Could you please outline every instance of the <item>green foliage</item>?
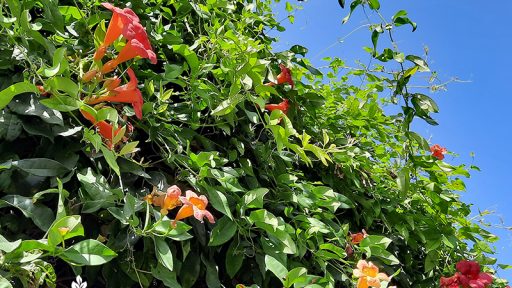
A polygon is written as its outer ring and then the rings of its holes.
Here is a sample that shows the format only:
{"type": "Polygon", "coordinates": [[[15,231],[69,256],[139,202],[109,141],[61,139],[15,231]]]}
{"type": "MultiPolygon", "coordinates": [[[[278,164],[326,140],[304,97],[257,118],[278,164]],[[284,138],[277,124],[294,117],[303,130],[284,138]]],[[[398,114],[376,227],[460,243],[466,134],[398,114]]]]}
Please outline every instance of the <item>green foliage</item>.
{"type": "MultiPolygon", "coordinates": [[[[0,287],[70,286],[69,280],[80,274],[93,287],[233,287],[239,283],[251,287],[353,287],[352,273],[359,259],[369,259],[392,278],[390,284],[400,287],[437,287],[440,276],[452,274],[454,263],[461,259],[472,258],[485,265],[495,265],[491,245],[498,238],[468,218],[470,206],[460,201],[458,192],[466,190],[462,177],[470,177],[466,165],[455,166],[431,156],[428,141],[409,129],[416,117],[437,126],[433,115],[440,111],[432,97],[412,90],[408,84],[415,76],[433,73],[421,56],[407,54],[379,37],[407,25],[417,28],[402,9],[385,22],[371,24],[371,48],[366,49],[380,64],[348,68],[340,58],[329,59],[329,69],[317,70],[306,57],[308,48],[297,45],[277,53],[270,48],[275,39],[266,35],[270,29],[284,30],[271,12],[272,1],[234,0],[138,0],[129,2],[146,30],[158,60],[156,66],[140,58],[122,64],[111,74],[84,79],[87,72],[103,66],[92,58],[107,30],[111,12],[92,1],[10,0],[0,2],[0,124],[0,287]],[[142,120],[135,119],[133,108],[122,104],[90,104],[96,93],[106,92],[102,78],[115,75],[127,82],[124,71],[130,66],[135,72],[144,100],[142,120]],[[210,203],[205,208],[213,214],[216,223],[202,223],[193,217],[173,220],[185,207],[164,206],[162,196],[172,185],[204,195],[210,203]],[[294,85],[281,83],[279,63],[291,70],[294,85]],[[265,104],[279,103],[288,98],[288,112],[265,110],[265,104]],[[370,234],[359,243],[353,243],[350,235],[364,229],[370,234]],[[97,122],[113,125],[109,140],[97,122]],[[396,114],[386,113],[385,106],[400,105],[396,114]],[[84,112],[93,116],[95,123],[85,119],[84,112]]],[[[363,6],[380,16],[381,0],[356,0],[349,3],[338,1],[342,8],[349,4],[347,22],[363,6]]],[[[108,51],[106,57],[117,55],[126,44],[119,38],[108,51]]],[[[505,287],[505,281],[497,278],[493,287],[505,287]]],[[[125,9],[126,1],[116,1],[115,6],[125,9]]],[[[293,11],[295,5],[287,4],[287,10],[293,11]]]]}

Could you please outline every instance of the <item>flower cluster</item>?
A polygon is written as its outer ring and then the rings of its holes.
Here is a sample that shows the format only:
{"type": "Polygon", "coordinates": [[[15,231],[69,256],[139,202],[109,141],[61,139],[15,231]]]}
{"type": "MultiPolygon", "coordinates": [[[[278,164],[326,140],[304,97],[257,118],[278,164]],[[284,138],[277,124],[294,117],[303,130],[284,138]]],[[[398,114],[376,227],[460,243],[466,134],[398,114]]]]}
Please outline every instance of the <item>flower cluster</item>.
{"type": "MultiPolygon", "coordinates": [[[[117,68],[119,64],[123,63],[137,57],[148,58],[154,65],[156,62],[156,55],[153,51],[147,34],[138,17],[130,8],[120,9],[108,3],[102,3],[103,7],[111,10],[113,14],[103,41],[97,49],[94,55],[95,65],[99,68],[90,70],[83,75],[82,81],[86,83],[94,79],[98,81],[104,81],[99,95],[90,96],[85,99],[85,104],[94,105],[104,102],[129,104],[133,107],[135,114],[138,119],[142,119],[142,113],[143,99],[142,94],[138,87],[138,81],[134,71],[130,68],[126,69],[129,79],[128,83],[121,85],[121,79],[116,76],[104,79],[104,75],[113,71],[117,68]],[[121,36],[126,40],[125,45],[117,56],[103,65],[101,65],[101,61],[105,55],[109,46],[110,46],[121,36]]],[[[87,111],[81,110],[82,115],[94,125],[110,149],[115,145],[116,136],[124,130],[104,121],[99,121],[87,111]]]]}
{"type": "Polygon", "coordinates": [[[458,271],[453,276],[449,277],[440,277],[440,287],[443,288],[484,288],[488,287],[492,284],[493,280],[492,276],[488,273],[480,272],[480,265],[474,261],[463,260],[456,263],[456,268],[458,271]]]}
{"type": "Polygon", "coordinates": [[[443,160],[444,158],[444,153],[445,155],[447,153],[447,149],[444,147],[439,146],[441,145],[436,144],[430,147],[430,151],[431,151],[433,156],[439,160],[443,160]]]}
{"type": "MultiPolygon", "coordinates": [[[[277,83],[273,82],[266,83],[265,85],[270,86],[278,85],[287,83],[287,84],[291,85],[292,89],[294,88],[294,83],[292,78],[290,69],[285,66],[282,64],[279,65],[281,72],[277,77],[277,83]]],[[[269,104],[265,105],[265,109],[269,111],[277,110],[281,110],[284,114],[287,114],[289,107],[289,101],[288,99],[284,99],[283,101],[277,104],[269,104]]]]}
{"type": "Polygon", "coordinates": [[[215,223],[214,217],[210,212],[205,209],[208,204],[208,200],[204,195],[198,196],[195,192],[188,190],[185,192],[185,196],[183,198],[181,189],[178,186],[174,185],[167,189],[165,193],[157,190],[155,186],[152,192],[144,197],[144,200],[156,207],[161,207],[160,211],[162,215],[167,215],[169,211],[179,206],[183,206],[179,210],[172,225],[175,225],[176,221],[192,216],[193,216],[202,223],[205,216],[210,223],[215,223]]]}
{"type": "MultiPolygon", "coordinates": [[[[371,262],[368,262],[364,260],[359,260],[357,264],[357,269],[353,269],[353,276],[358,279],[357,286],[355,287],[360,288],[377,287],[381,287],[381,281],[385,281],[389,282],[391,280],[389,276],[384,273],[379,273],[379,268],[371,262]]],[[[388,286],[391,288],[395,286],[388,286]]]]}

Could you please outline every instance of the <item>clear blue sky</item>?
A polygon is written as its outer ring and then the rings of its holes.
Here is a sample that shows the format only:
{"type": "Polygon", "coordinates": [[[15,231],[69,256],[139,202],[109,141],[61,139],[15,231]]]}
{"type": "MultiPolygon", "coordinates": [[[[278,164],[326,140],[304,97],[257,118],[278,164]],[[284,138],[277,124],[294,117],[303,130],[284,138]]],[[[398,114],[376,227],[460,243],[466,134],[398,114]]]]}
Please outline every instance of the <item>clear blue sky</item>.
{"type": "MultiPolygon", "coordinates": [[[[512,226],[512,209],[511,205],[512,181],[511,125],[512,107],[510,67],[512,63],[510,55],[512,40],[510,25],[512,1],[485,2],[473,0],[460,1],[432,0],[415,1],[381,0],[382,13],[388,20],[398,10],[407,10],[412,21],[418,22],[418,29],[413,33],[405,26],[395,33],[395,41],[404,53],[422,55],[424,45],[429,47],[429,64],[432,70],[437,71],[442,81],[454,77],[471,82],[449,84],[448,91],[431,94],[440,106],[440,113],[434,118],[441,124],[437,126],[416,125],[416,130],[433,143],[438,143],[459,155],[459,157],[448,156],[445,160],[451,163],[464,163],[480,167],[481,172],[474,171],[471,178],[466,180],[467,192],[463,193],[462,200],[473,204],[473,215],[477,215],[478,211],[489,210],[496,212],[486,219],[498,225],[503,220],[505,225],[512,226]],[[469,156],[473,151],[474,157],[469,156]]],[[[309,49],[308,57],[317,66],[326,65],[321,59],[327,56],[337,56],[345,60],[348,65],[353,65],[356,58],[367,64],[370,58],[360,47],[371,45],[369,28],[363,28],[347,36],[357,27],[368,23],[362,11],[356,12],[347,24],[341,25],[341,19],[348,13],[348,9],[341,10],[336,0],[313,0],[302,2],[291,0],[291,4],[304,6],[304,10],[294,11],[295,24],[291,25],[285,20],[286,32],[277,34],[281,41],[274,46],[276,51],[285,50],[297,43],[309,49]]],[[[512,264],[512,231],[503,229],[489,229],[501,238],[496,244],[498,263],[512,264]]],[[[283,9],[285,0],[275,7],[279,19],[285,19],[287,14],[283,9]]],[[[512,270],[498,272],[500,276],[512,280],[512,270]]]]}

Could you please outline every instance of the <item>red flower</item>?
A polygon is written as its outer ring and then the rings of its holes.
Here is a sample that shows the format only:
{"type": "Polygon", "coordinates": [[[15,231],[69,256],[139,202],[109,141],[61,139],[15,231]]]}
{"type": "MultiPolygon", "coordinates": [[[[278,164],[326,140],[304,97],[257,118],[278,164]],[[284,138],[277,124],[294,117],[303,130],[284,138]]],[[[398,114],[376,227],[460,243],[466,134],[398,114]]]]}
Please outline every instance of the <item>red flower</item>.
{"type": "Polygon", "coordinates": [[[103,6],[113,12],[103,43],[99,46],[93,58],[98,61],[102,59],[106,51],[107,47],[114,43],[115,40],[127,32],[127,28],[130,23],[139,23],[139,18],[131,9],[127,8],[121,9],[116,7],[109,3],[102,3],[103,6]]]}
{"type": "Polygon", "coordinates": [[[433,156],[439,160],[443,160],[444,158],[444,154],[448,153],[447,152],[447,149],[437,144],[434,145],[430,147],[430,151],[431,151],[433,156]]]}
{"type": "Polygon", "coordinates": [[[287,67],[282,64],[279,65],[281,72],[277,77],[278,84],[281,84],[286,83],[290,84],[293,89],[294,87],[294,83],[291,76],[291,71],[287,67]]]}
{"type": "Polygon", "coordinates": [[[454,276],[446,278],[445,277],[441,277],[440,280],[440,287],[443,288],[459,288],[459,281],[458,274],[457,272],[454,276]]]}
{"type": "Polygon", "coordinates": [[[94,126],[98,128],[98,133],[104,138],[105,142],[110,149],[114,148],[113,147],[113,140],[119,133],[121,129],[121,127],[114,129],[113,125],[110,124],[105,121],[98,121],[89,113],[83,110],[80,110],[81,114],[94,125],[94,126]]]}
{"type": "Polygon", "coordinates": [[[265,105],[265,109],[270,111],[277,110],[281,110],[286,115],[289,108],[289,101],[288,99],[284,99],[283,101],[278,104],[269,104],[265,105]]]}
{"type": "MultiPolygon", "coordinates": [[[[293,89],[294,87],[294,83],[291,77],[291,71],[287,67],[282,64],[279,64],[280,70],[281,68],[281,73],[277,76],[277,85],[286,83],[290,84],[293,89]]],[[[271,82],[264,84],[267,86],[272,86],[276,85],[276,83],[272,82],[271,82]]]]}
{"type": "Polygon", "coordinates": [[[477,262],[473,261],[462,260],[456,264],[456,268],[459,272],[455,273],[455,275],[449,278],[441,277],[440,282],[442,288],[486,288],[493,283],[493,279],[491,275],[487,273],[480,272],[480,266],[477,262]]]}
{"type": "Polygon", "coordinates": [[[142,110],[143,100],[141,92],[137,87],[137,79],[135,74],[130,67],[127,71],[130,78],[130,82],[122,86],[116,86],[117,80],[113,80],[113,86],[112,83],[107,84],[107,90],[109,86],[110,87],[116,87],[112,90],[109,91],[106,95],[98,97],[92,99],[87,101],[87,104],[93,105],[102,102],[109,102],[130,103],[133,107],[136,115],[138,119],[142,119],[142,110]]]}

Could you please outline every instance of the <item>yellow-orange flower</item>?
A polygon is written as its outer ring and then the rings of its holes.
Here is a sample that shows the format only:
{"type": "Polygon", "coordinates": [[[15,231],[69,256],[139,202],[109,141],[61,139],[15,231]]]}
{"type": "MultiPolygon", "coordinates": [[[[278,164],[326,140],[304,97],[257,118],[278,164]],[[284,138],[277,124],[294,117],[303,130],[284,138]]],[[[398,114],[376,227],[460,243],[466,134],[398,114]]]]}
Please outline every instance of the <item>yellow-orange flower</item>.
{"type": "Polygon", "coordinates": [[[152,193],[144,197],[144,200],[153,205],[162,209],[160,211],[162,215],[167,215],[169,210],[173,209],[181,204],[180,198],[181,194],[181,191],[179,187],[174,185],[167,189],[166,193],[159,191],[154,187],[152,193]]]}
{"type": "Polygon", "coordinates": [[[208,199],[203,195],[199,196],[195,193],[187,189],[186,193],[186,197],[180,197],[183,204],[183,207],[179,210],[173,223],[175,226],[175,222],[188,217],[193,216],[198,220],[202,222],[204,217],[206,217],[210,223],[215,223],[214,217],[210,212],[205,209],[208,204],[208,199]]]}
{"type": "Polygon", "coordinates": [[[364,260],[360,260],[357,265],[357,269],[353,269],[353,276],[359,279],[357,284],[357,288],[381,287],[381,280],[390,281],[389,277],[383,273],[379,273],[379,268],[371,262],[367,262],[364,260]]]}

